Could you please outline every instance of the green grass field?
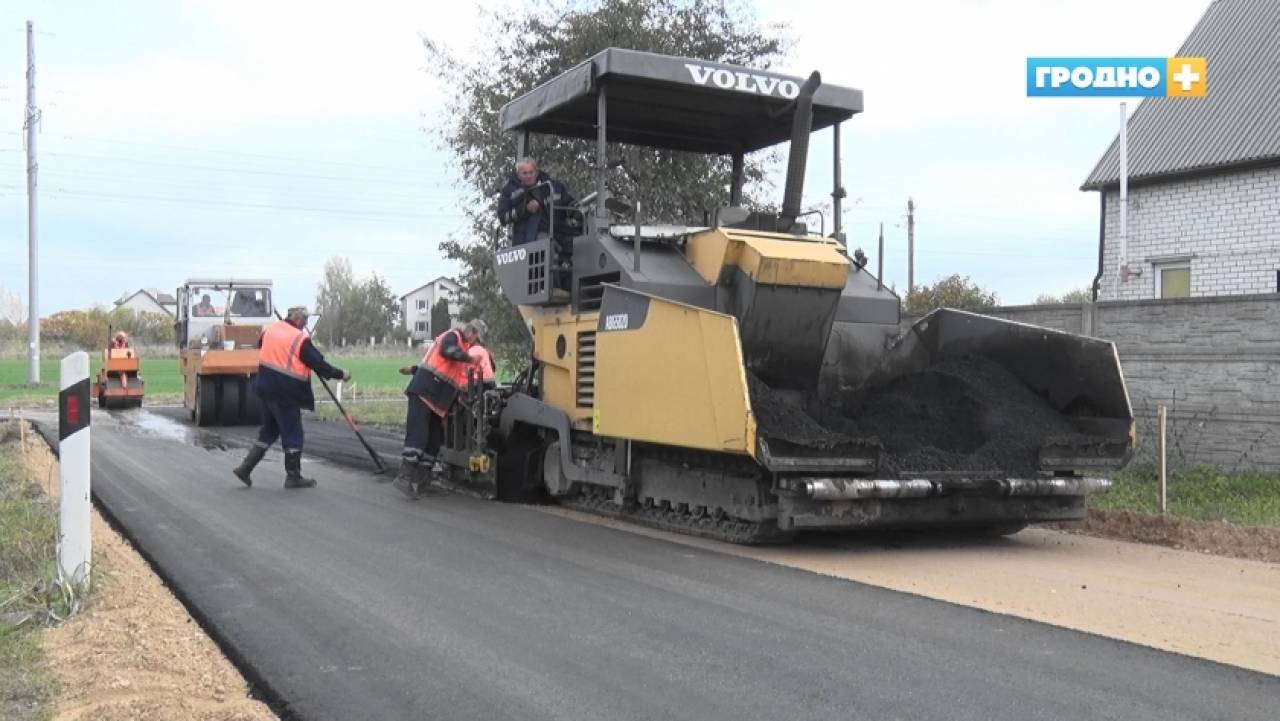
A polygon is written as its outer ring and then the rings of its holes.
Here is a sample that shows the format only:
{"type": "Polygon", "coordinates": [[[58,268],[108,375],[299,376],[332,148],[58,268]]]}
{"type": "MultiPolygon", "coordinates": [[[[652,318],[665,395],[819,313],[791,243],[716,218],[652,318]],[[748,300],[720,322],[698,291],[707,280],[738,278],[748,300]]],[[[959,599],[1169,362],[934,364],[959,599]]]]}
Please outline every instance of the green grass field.
{"type": "Polygon", "coordinates": [[[56,577],[57,507],[41,494],[17,463],[14,439],[18,435],[16,426],[0,422],[0,614],[9,618],[20,617],[27,620],[15,627],[8,620],[0,622],[0,718],[31,720],[51,718],[56,684],[39,642],[39,631],[51,618],[65,616],[68,611],[57,602],[56,577]]]}
{"type": "MultiPolygon", "coordinates": [[[[22,359],[0,359],[0,407],[7,405],[20,405],[50,401],[56,398],[59,380],[59,360],[46,359],[41,361],[40,384],[36,389],[26,386],[26,361],[22,359]]],[[[173,401],[180,398],[182,391],[182,380],[179,368],[179,362],[177,358],[149,360],[142,358],[142,373],[148,398],[173,401]]],[[[90,371],[91,381],[95,378],[101,364],[99,355],[90,354],[90,371]]]]}
{"type": "MultiPolygon", "coordinates": [[[[1244,525],[1280,526],[1280,476],[1250,472],[1226,473],[1209,467],[1198,467],[1169,473],[1167,493],[1168,509],[1172,515],[1199,520],[1222,520],[1244,525]]],[[[1159,514],[1159,484],[1155,473],[1150,468],[1138,468],[1120,473],[1114,480],[1114,486],[1109,492],[1089,500],[1092,507],[1107,510],[1125,510],[1159,514]]]]}
{"type": "MultiPolygon", "coordinates": [[[[400,367],[416,364],[421,358],[411,352],[403,357],[359,357],[343,358],[339,355],[329,355],[326,359],[338,367],[352,371],[357,395],[389,395],[400,393],[407,379],[396,372],[400,367]]],[[[41,365],[41,385],[30,389],[26,384],[26,361],[22,359],[0,359],[0,408],[54,401],[57,395],[59,360],[42,360],[41,365]]],[[[145,356],[142,360],[141,376],[144,380],[148,400],[155,402],[175,402],[180,400],[183,388],[178,358],[148,360],[145,356]]],[[[90,355],[90,377],[96,377],[100,363],[98,355],[90,355]]],[[[316,397],[325,397],[323,389],[316,387],[316,397]]]]}
{"type": "MultiPolygon", "coordinates": [[[[397,373],[399,368],[418,364],[422,357],[415,353],[407,353],[402,357],[377,358],[373,357],[354,357],[345,359],[340,356],[327,356],[326,359],[332,364],[352,373],[353,379],[349,387],[354,384],[356,395],[395,395],[401,393],[407,382],[408,378],[397,373]]],[[[316,388],[317,398],[326,397],[322,389],[316,388]]]]}
{"type": "MultiPolygon", "coordinates": [[[[406,413],[406,399],[402,394],[399,399],[391,400],[360,401],[348,403],[344,402],[343,406],[359,426],[378,426],[403,430],[406,413]]],[[[315,413],[317,417],[334,420],[342,418],[335,405],[326,399],[318,399],[315,413]]]]}
{"type": "Polygon", "coordinates": [[[40,366],[41,385],[36,388],[26,387],[27,369],[26,359],[0,359],[0,404],[19,402],[32,399],[38,400],[56,397],[58,385],[58,372],[59,362],[55,360],[42,360],[40,366]]]}

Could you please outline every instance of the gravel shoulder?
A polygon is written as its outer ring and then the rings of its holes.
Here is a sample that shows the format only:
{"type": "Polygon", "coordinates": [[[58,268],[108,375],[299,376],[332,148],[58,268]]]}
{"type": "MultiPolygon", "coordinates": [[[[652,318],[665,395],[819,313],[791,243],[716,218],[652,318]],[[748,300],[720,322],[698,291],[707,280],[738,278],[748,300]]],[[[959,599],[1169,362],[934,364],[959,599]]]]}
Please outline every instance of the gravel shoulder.
{"type": "MultiPolygon", "coordinates": [[[[54,721],[88,721],[114,719],[145,721],[188,719],[199,721],[274,721],[277,717],[264,703],[252,697],[248,683],[140,555],[109,525],[95,506],[90,516],[93,545],[93,587],[86,609],[61,624],[43,631],[40,641],[59,689],[53,707],[54,721]]],[[[58,493],[57,460],[35,433],[28,434],[22,456],[29,476],[40,480],[44,493],[55,499],[58,493]]]]}

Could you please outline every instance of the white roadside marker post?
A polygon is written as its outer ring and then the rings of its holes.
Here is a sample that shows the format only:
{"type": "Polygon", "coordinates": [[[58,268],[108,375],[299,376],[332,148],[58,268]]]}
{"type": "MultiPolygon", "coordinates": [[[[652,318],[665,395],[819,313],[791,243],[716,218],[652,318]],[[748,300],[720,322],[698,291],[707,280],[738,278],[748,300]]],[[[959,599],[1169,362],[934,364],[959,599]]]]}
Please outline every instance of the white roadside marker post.
{"type": "Polygon", "coordinates": [[[62,358],[60,368],[59,416],[59,448],[60,500],[58,559],[63,579],[79,591],[89,585],[91,558],[90,513],[90,399],[89,358],[86,352],[77,352],[62,358]]]}

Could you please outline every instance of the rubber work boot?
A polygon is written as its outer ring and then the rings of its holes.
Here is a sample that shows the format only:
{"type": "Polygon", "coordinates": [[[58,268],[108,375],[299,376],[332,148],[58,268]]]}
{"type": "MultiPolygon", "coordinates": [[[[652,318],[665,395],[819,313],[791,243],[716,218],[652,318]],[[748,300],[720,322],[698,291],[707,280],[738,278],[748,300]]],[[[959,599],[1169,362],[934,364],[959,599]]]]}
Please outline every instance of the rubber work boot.
{"type": "Polygon", "coordinates": [[[432,481],[436,476],[435,463],[434,459],[424,459],[417,467],[415,475],[415,483],[419,497],[437,497],[449,494],[447,490],[433,486],[432,481]]]}
{"type": "Polygon", "coordinates": [[[304,478],[301,474],[301,451],[287,451],[285,457],[286,479],[284,485],[285,489],[306,488],[314,487],[318,484],[314,479],[304,478]]]}
{"type": "Polygon", "coordinates": [[[393,486],[411,500],[417,500],[419,497],[417,480],[419,471],[419,466],[414,460],[403,458],[397,475],[393,482],[393,486]]]}
{"type": "Polygon", "coordinates": [[[267,447],[259,444],[255,443],[249,450],[242,463],[233,470],[233,474],[247,487],[252,487],[252,481],[250,474],[262,459],[267,451],[267,447]]]}

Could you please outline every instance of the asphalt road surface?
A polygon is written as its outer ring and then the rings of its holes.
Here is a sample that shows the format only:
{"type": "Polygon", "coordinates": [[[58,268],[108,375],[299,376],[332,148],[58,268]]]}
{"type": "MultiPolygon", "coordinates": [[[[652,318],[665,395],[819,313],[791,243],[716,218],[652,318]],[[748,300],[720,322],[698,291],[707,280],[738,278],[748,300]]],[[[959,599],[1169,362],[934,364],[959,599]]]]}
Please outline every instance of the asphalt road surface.
{"type": "MultiPolygon", "coordinates": [[[[344,425],[309,423],[306,472],[319,480],[318,489],[284,490],[281,455],[273,449],[246,490],[231,475],[253,429],[197,430],[182,422],[180,411],[145,410],[93,415],[94,495],[249,674],[278,698],[277,711],[305,719],[1018,719],[1275,719],[1280,705],[1280,679],[1223,665],[551,515],[533,509],[457,496],[411,502],[367,473],[370,463],[344,425]]],[[[399,443],[395,435],[370,431],[371,440],[394,469],[399,443]]]]}

